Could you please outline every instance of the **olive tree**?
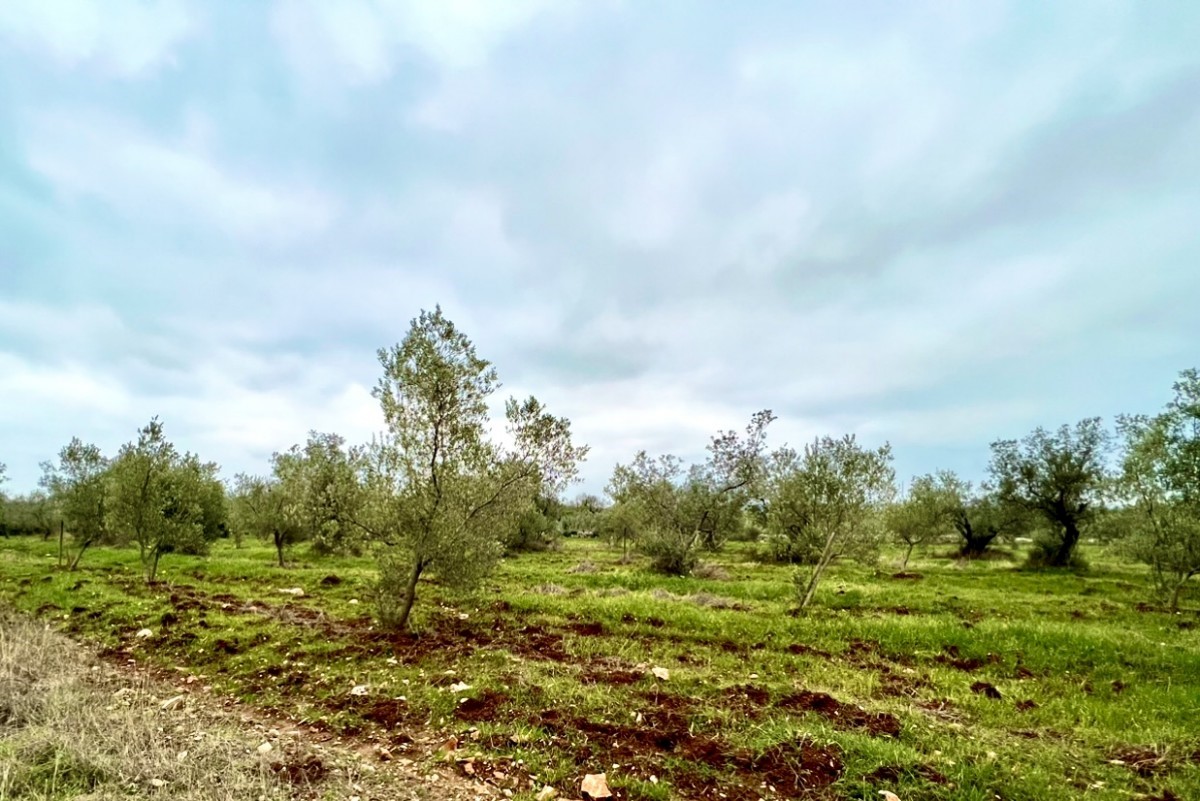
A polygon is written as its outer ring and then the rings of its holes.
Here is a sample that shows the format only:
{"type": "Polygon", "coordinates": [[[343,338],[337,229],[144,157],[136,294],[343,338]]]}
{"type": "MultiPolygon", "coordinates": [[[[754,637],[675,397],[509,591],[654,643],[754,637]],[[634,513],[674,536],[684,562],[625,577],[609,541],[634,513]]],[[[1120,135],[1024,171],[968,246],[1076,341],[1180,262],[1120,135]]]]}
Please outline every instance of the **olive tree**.
{"type": "Polygon", "coordinates": [[[172,443],[166,439],[162,424],[155,418],[138,432],[137,440],[123,445],[111,468],[111,501],[107,512],[111,527],[120,538],[133,541],[137,544],[147,583],[153,583],[156,579],[159,562],[163,554],[177,550],[202,551],[206,540],[205,494],[215,477],[216,465],[202,463],[194,454],[180,454],[172,443]]]}
{"type": "Polygon", "coordinates": [[[905,548],[901,569],[906,568],[915,547],[939,540],[944,535],[954,530],[954,512],[957,498],[945,488],[944,473],[937,476],[927,474],[914,478],[908,488],[904,498],[888,506],[885,515],[886,526],[901,546],[905,548]]]}
{"type": "Polygon", "coordinates": [[[1190,578],[1200,573],[1200,372],[1189,368],[1174,385],[1174,397],[1160,414],[1153,416],[1124,416],[1118,419],[1118,429],[1125,442],[1119,485],[1125,498],[1136,512],[1125,546],[1134,556],[1151,567],[1157,588],[1172,610],[1178,610],[1180,593],[1190,578]]]}
{"type": "Polygon", "coordinates": [[[358,449],[348,448],[344,438],[334,433],[321,433],[312,431],[303,446],[297,445],[285,452],[274,454],[272,458],[273,477],[280,483],[282,492],[289,499],[291,520],[298,526],[289,536],[290,541],[309,540],[317,553],[360,553],[362,531],[356,522],[362,500],[362,458],[358,449]]]}
{"type": "Polygon", "coordinates": [[[569,420],[551,415],[533,396],[521,402],[511,398],[505,405],[507,444],[490,437],[489,400],[500,385],[494,367],[478,355],[469,338],[438,309],[420,312],[401,343],[377,353],[384,372],[373,393],[381,405],[388,432],[377,437],[369,448],[366,469],[367,504],[356,518],[377,543],[380,569],[380,614],[386,624],[406,628],[422,575],[431,570],[446,585],[468,587],[487,574],[502,554],[501,532],[512,525],[541,492],[558,492],[574,475],[588,448],[572,444],[569,420]]]}
{"type": "Polygon", "coordinates": [[[1099,507],[1108,481],[1106,462],[1110,439],[1099,418],[1088,418],[1072,426],[1064,425],[1053,433],[1039,427],[1021,440],[1002,440],[992,443],[992,455],[989,471],[996,488],[998,500],[1042,518],[1050,527],[1036,547],[1034,561],[1051,567],[1063,567],[1072,564],[1077,543],[1099,507]]]}
{"type": "Polygon", "coordinates": [[[69,557],[68,567],[74,571],[88,548],[103,538],[107,530],[107,509],[109,501],[108,471],[110,464],[98,447],[75,438],[58,452],[58,463],[42,462],[43,475],[40,483],[50,494],[61,511],[63,523],[60,527],[59,560],[60,567],[68,557],[65,543],[62,536],[64,529],[69,529],[75,545],[75,554],[69,557]]]}
{"type": "Polygon", "coordinates": [[[742,522],[742,511],[748,499],[757,491],[765,473],[765,439],[767,426],[776,418],[769,409],[754,413],[744,432],[722,431],[710,439],[708,460],[685,469],[683,461],[672,454],[654,458],[641,450],[628,465],[617,464],[606,491],[614,501],[614,516],[627,522],[635,519],[641,549],[651,557],[653,568],[668,574],[687,576],[698,562],[698,548],[717,549],[742,522]]]}
{"type": "Polygon", "coordinates": [[[286,567],[285,548],[299,540],[303,527],[298,523],[297,503],[289,494],[285,485],[277,478],[239,474],[235,476],[231,502],[232,522],[239,539],[246,534],[256,538],[271,541],[275,548],[279,567],[286,567]]]}
{"type": "Polygon", "coordinates": [[[884,532],[880,516],[895,494],[890,445],[885,444],[877,449],[867,449],[858,444],[853,434],[839,438],[819,437],[799,452],[785,447],[775,454],[767,494],[767,535],[790,541],[796,561],[809,565],[809,569],[796,575],[800,608],[809,606],[827,567],[835,560],[844,557],[867,561],[876,557],[884,532]]]}

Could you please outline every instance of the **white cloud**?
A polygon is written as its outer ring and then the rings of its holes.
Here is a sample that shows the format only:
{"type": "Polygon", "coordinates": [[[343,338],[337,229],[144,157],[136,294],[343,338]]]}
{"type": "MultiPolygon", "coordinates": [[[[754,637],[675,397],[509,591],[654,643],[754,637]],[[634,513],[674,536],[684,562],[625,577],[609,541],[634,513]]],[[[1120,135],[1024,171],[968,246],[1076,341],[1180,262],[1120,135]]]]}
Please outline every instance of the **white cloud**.
{"type": "Polygon", "coordinates": [[[563,3],[552,0],[507,0],[498,3],[487,0],[342,0],[336,4],[310,0],[277,0],[272,10],[272,31],[293,68],[309,81],[324,82],[335,76],[351,84],[373,84],[390,78],[400,61],[414,54],[436,68],[453,71],[474,68],[486,63],[494,49],[508,37],[545,12],[563,13],[563,3]]]}
{"type": "Polygon", "coordinates": [[[196,21],[183,0],[107,0],[103,4],[87,0],[5,0],[0,6],[0,39],[7,39],[24,49],[47,55],[66,68],[91,68],[119,77],[136,77],[173,62],[176,47],[196,30],[196,21]]]}
{"type": "Polygon", "coordinates": [[[326,193],[304,185],[272,181],[224,166],[200,143],[185,137],[175,141],[160,138],[110,115],[72,109],[38,113],[32,118],[26,143],[28,165],[47,180],[69,201],[77,198],[98,199],[126,215],[132,221],[171,225],[193,225],[199,221],[236,238],[274,244],[302,240],[328,228],[337,213],[337,202],[326,193]]]}

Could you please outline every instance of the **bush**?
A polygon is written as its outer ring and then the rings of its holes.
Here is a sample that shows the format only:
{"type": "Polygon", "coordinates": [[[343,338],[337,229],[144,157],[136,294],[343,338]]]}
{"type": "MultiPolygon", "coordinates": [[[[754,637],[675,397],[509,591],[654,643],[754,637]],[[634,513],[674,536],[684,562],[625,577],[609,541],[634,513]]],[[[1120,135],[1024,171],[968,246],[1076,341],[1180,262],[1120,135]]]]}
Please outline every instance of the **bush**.
{"type": "Polygon", "coordinates": [[[760,540],[761,545],[756,552],[759,560],[767,563],[809,565],[815,564],[819,559],[822,543],[813,535],[810,529],[805,531],[811,535],[794,534],[789,535],[782,532],[769,533],[760,540]]]}
{"type": "Polygon", "coordinates": [[[386,629],[398,628],[402,619],[405,615],[406,598],[405,594],[411,568],[404,560],[385,555],[379,559],[379,575],[374,587],[374,599],[380,623],[386,629]]]}
{"type": "Polygon", "coordinates": [[[1040,569],[1052,567],[1063,567],[1073,570],[1086,570],[1088,565],[1085,559],[1076,551],[1072,550],[1068,559],[1064,565],[1061,560],[1061,554],[1063,538],[1061,534],[1040,530],[1035,536],[1031,549],[1026,559],[1026,567],[1033,569],[1040,569]]]}
{"type": "Polygon", "coordinates": [[[505,553],[532,552],[541,552],[552,548],[558,544],[558,531],[556,522],[537,509],[531,509],[520,516],[515,525],[504,540],[505,553]]]}
{"type": "Polygon", "coordinates": [[[698,537],[693,533],[685,533],[673,529],[652,529],[645,532],[640,544],[641,551],[651,558],[651,569],[667,575],[682,576],[689,576],[699,561],[698,546],[698,537]]]}

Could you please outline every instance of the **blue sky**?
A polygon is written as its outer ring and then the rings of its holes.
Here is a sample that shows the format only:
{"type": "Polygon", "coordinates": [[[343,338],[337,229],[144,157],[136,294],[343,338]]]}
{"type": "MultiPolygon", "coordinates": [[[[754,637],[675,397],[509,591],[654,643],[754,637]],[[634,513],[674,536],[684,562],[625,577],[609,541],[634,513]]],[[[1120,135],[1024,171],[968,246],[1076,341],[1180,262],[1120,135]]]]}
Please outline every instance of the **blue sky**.
{"type": "Polygon", "coordinates": [[[852,431],[867,443],[892,442],[900,477],[944,467],[981,477],[992,440],[1091,416],[1159,409],[1177,372],[1200,363],[1200,6],[1192,2],[676,2],[500,0],[237,0],[3,0],[0,4],[0,455],[16,492],[34,487],[41,462],[75,435],[113,452],[154,414],[177,444],[234,471],[263,472],[270,454],[319,429],[364,442],[383,422],[370,393],[379,373],[374,350],[400,340],[417,311],[439,303],[498,367],[506,394],[537,394],[593,447],[582,489],[600,491],[613,466],[643,448],[697,459],[712,432],[742,426],[757,408],[775,409],[774,445],[852,431]]]}

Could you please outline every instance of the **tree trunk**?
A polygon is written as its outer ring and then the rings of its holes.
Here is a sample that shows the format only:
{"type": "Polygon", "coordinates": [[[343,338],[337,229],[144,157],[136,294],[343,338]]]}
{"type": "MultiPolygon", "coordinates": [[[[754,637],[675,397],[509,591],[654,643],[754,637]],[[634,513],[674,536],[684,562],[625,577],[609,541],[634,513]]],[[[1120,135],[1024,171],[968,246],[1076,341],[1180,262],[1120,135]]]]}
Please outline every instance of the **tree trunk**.
{"type": "Polygon", "coordinates": [[[1050,566],[1057,567],[1066,567],[1070,565],[1074,549],[1080,537],[1080,533],[1076,522],[1073,518],[1069,518],[1063,522],[1063,537],[1053,556],[1050,566]]]}
{"type": "Polygon", "coordinates": [[[69,571],[74,572],[77,568],[82,557],[92,542],[90,538],[83,542],[79,550],[71,561],[69,567],[69,571]]]}
{"type": "Polygon", "coordinates": [[[58,565],[60,569],[63,567],[65,558],[64,548],[65,530],[65,522],[60,519],[60,528],[58,544],[58,565]]]}
{"type": "Polygon", "coordinates": [[[156,581],[157,570],[161,553],[159,548],[155,547],[153,551],[148,573],[147,580],[147,584],[152,584],[156,581]]]}
{"type": "Polygon", "coordinates": [[[903,561],[902,560],[901,570],[905,570],[909,561],[912,552],[915,546],[915,542],[909,542],[908,545],[903,561]]]}
{"type": "Polygon", "coordinates": [[[801,601],[800,608],[805,610],[811,602],[824,571],[832,558],[834,542],[836,538],[836,530],[829,534],[818,562],[814,566],[813,571],[801,601]]]}
{"type": "Polygon", "coordinates": [[[415,600],[417,584],[424,567],[420,560],[414,562],[413,569],[406,587],[403,599],[403,605],[397,623],[397,627],[401,630],[407,629],[407,625],[411,610],[415,600]]]}
{"type": "Polygon", "coordinates": [[[284,539],[280,532],[277,530],[273,532],[273,539],[277,552],[278,562],[278,566],[282,568],[286,567],[284,556],[284,539]]]}
{"type": "Polygon", "coordinates": [[[1179,599],[1183,588],[1187,582],[1196,573],[1188,572],[1180,578],[1173,589],[1170,601],[1170,613],[1178,613],[1179,599]]]}

